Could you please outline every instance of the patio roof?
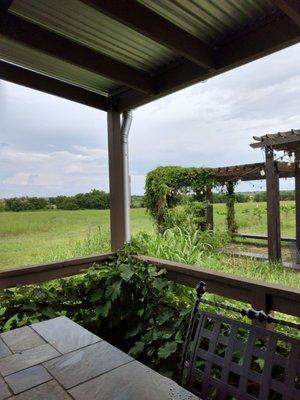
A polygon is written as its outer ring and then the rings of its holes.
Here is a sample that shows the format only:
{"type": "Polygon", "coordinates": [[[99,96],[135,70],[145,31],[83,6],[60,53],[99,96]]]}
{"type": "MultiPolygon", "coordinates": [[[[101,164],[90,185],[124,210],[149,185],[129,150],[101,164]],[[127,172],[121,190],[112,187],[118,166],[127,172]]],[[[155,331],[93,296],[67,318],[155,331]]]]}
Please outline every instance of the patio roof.
{"type": "Polygon", "coordinates": [[[299,42],[300,36],[300,4],[291,0],[249,0],[241,2],[226,1],[214,2],[207,0],[174,2],[170,0],[67,0],[2,0],[0,6],[0,78],[104,110],[112,106],[120,112],[133,108],[261,57],[299,42]]]}

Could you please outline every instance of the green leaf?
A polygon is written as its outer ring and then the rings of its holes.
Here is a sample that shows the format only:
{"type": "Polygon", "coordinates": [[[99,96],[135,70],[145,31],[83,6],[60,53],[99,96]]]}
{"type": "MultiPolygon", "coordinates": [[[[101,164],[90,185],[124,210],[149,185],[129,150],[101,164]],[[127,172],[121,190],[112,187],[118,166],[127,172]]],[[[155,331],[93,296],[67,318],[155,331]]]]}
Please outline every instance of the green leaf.
{"type": "Polygon", "coordinates": [[[125,337],[126,339],[132,337],[136,336],[141,330],[142,328],[142,324],[138,324],[138,325],[134,327],[134,328],[129,331],[128,332],[125,337]]]}
{"type": "Polygon", "coordinates": [[[167,358],[177,350],[177,343],[175,342],[168,342],[163,346],[159,348],[158,352],[158,356],[163,359],[165,359],[167,358]]]}
{"type": "Polygon", "coordinates": [[[122,274],[120,274],[123,280],[128,281],[130,280],[134,273],[134,271],[129,264],[125,264],[120,267],[121,273],[122,274]]]}
{"type": "Polygon", "coordinates": [[[37,309],[37,305],[34,303],[29,303],[24,305],[23,305],[22,309],[25,310],[29,310],[36,311],[37,309]]]}
{"type": "Polygon", "coordinates": [[[101,316],[105,318],[106,318],[111,308],[111,302],[109,301],[103,305],[99,305],[95,310],[97,316],[101,316]]]}
{"type": "Polygon", "coordinates": [[[136,342],[134,346],[130,349],[129,354],[130,355],[134,357],[138,357],[144,349],[145,345],[144,343],[139,341],[140,342],[136,342]]]}
{"type": "Polygon", "coordinates": [[[164,324],[164,323],[170,319],[173,315],[170,311],[166,311],[160,315],[156,318],[156,322],[160,325],[164,324]]]}
{"type": "Polygon", "coordinates": [[[175,341],[178,343],[183,343],[182,335],[180,331],[178,331],[175,336],[175,341]]]}
{"type": "Polygon", "coordinates": [[[93,292],[90,297],[91,302],[96,302],[101,299],[102,295],[103,297],[103,292],[102,290],[98,290],[94,292],[93,292]]]}
{"type": "Polygon", "coordinates": [[[161,279],[157,278],[159,279],[155,279],[153,283],[153,287],[159,290],[161,290],[168,284],[165,280],[161,279]]]}
{"type": "Polygon", "coordinates": [[[106,298],[108,298],[110,297],[112,301],[114,301],[120,296],[121,290],[121,281],[118,281],[114,283],[107,287],[105,295],[106,295],[106,298]]]}

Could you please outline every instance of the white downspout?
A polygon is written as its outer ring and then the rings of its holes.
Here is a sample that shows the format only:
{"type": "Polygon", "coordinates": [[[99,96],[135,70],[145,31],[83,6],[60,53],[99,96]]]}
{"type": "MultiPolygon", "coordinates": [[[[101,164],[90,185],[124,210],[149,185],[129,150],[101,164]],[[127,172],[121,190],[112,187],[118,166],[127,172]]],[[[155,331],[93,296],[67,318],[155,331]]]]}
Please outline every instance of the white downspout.
{"type": "Polygon", "coordinates": [[[123,116],[121,130],[122,143],[123,161],[124,185],[124,197],[123,202],[124,200],[125,216],[125,241],[128,242],[130,241],[130,210],[131,200],[130,181],[129,168],[128,145],[128,138],[131,125],[132,121],[132,110],[125,112],[124,111],[123,116]]]}

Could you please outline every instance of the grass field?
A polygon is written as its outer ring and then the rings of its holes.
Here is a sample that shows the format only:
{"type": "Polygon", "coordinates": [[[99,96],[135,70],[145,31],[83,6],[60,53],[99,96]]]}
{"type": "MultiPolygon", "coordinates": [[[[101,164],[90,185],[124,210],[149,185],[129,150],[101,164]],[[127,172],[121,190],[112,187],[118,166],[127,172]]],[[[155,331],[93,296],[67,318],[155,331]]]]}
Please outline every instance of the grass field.
{"type": "MultiPolygon", "coordinates": [[[[98,235],[93,235],[100,227],[99,244],[99,250],[103,251],[109,249],[108,239],[109,235],[109,210],[82,210],[74,211],[52,210],[51,211],[21,212],[0,212],[0,269],[16,266],[20,266],[55,260],[68,257],[72,257],[86,254],[90,249],[98,248],[98,243],[89,243],[98,235]],[[84,241],[84,252],[82,245],[84,241]]],[[[240,232],[259,233],[266,233],[266,203],[238,203],[235,208],[240,232]]],[[[154,231],[152,220],[144,209],[132,209],[131,213],[132,229],[133,234],[143,231],[149,233],[154,231]]],[[[282,234],[288,236],[294,236],[295,222],[295,212],[292,208],[293,202],[284,202],[282,213],[282,234]]],[[[225,231],[226,225],[225,204],[214,204],[214,211],[215,227],[225,231]]]]}
{"type": "MultiPolygon", "coordinates": [[[[74,211],[56,210],[50,211],[20,212],[6,212],[0,213],[0,268],[5,268],[13,266],[26,265],[55,259],[54,253],[60,253],[60,249],[69,247],[73,248],[75,244],[97,232],[100,228],[104,236],[108,236],[109,226],[109,210],[78,210],[74,211]]],[[[131,212],[132,226],[132,232],[135,234],[143,230],[149,232],[153,230],[151,218],[146,214],[144,209],[133,209],[131,212]]]]}

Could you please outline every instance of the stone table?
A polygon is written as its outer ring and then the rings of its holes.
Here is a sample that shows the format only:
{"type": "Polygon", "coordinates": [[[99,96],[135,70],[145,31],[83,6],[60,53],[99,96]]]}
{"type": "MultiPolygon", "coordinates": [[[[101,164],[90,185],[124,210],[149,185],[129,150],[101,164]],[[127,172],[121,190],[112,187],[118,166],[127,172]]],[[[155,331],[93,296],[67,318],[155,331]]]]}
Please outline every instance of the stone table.
{"type": "Polygon", "coordinates": [[[162,376],[72,321],[64,316],[49,320],[0,334],[0,400],[6,399],[23,400],[66,400],[70,399],[81,400],[129,400],[133,399],[154,400],[197,400],[195,396],[179,386],[171,380],[162,376]]]}

